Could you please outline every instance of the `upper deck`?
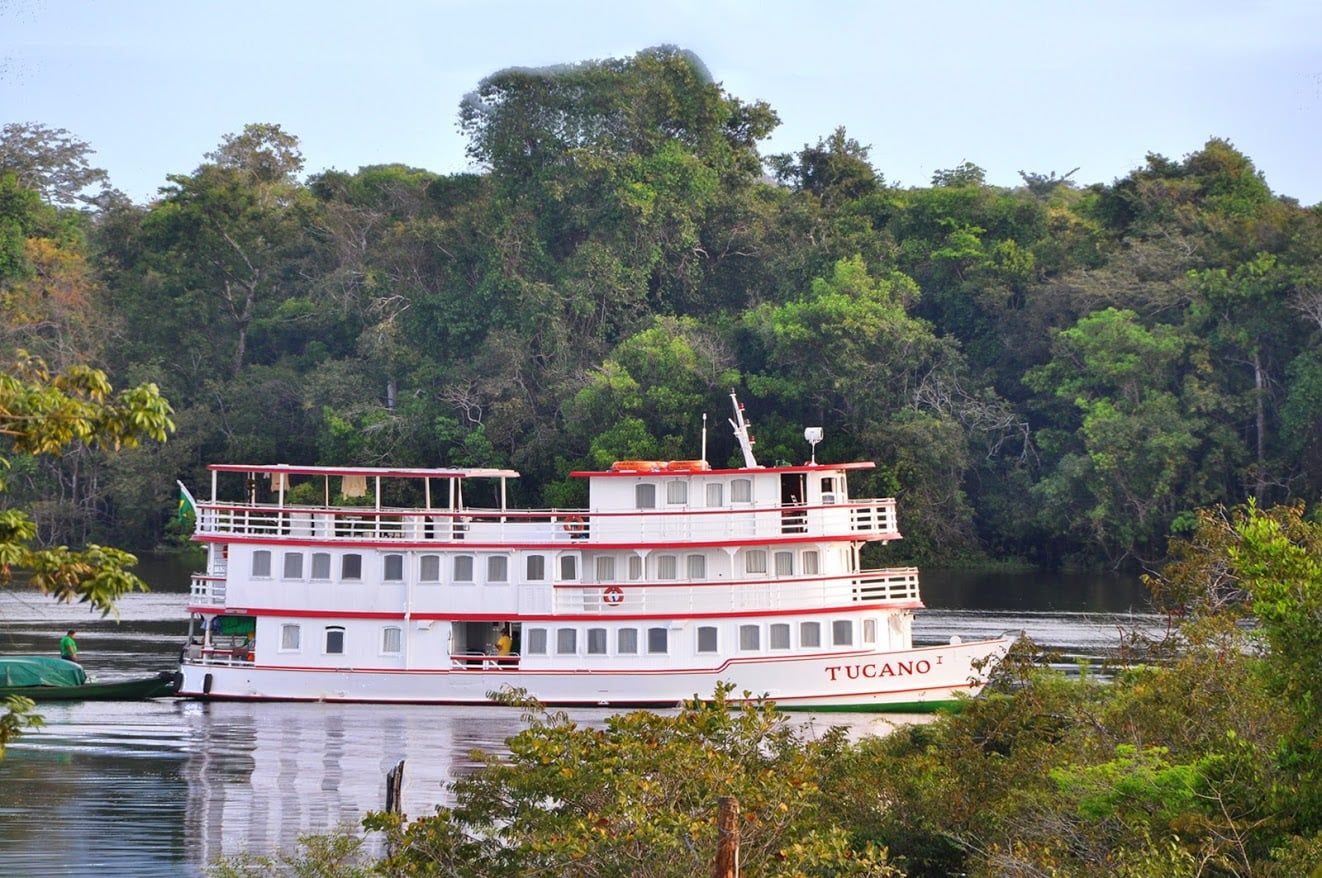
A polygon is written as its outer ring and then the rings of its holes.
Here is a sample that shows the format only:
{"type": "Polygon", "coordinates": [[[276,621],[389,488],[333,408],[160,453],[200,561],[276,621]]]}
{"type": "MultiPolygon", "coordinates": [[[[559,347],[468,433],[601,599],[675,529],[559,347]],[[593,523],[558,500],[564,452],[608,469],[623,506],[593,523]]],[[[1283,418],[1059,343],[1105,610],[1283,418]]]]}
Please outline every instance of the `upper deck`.
{"type": "Polygon", "coordinates": [[[673,544],[718,546],[754,543],[888,540],[899,538],[894,499],[850,500],[845,473],[873,465],[871,463],[690,471],[574,472],[589,481],[590,501],[586,509],[514,510],[506,505],[506,483],[519,474],[506,470],[408,469],[222,465],[212,466],[212,499],[195,503],[198,515],[195,538],[204,541],[289,542],[299,544],[378,544],[391,547],[511,547],[637,548],[673,544]],[[467,502],[465,483],[476,478],[496,482],[485,491],[491,503],[477,506],[467,502]],[[410,499],[418,505],[386,504],[386,497],[410,499]],[[224,493],[239,493],[238,500],[224,500],[224,493]]]}

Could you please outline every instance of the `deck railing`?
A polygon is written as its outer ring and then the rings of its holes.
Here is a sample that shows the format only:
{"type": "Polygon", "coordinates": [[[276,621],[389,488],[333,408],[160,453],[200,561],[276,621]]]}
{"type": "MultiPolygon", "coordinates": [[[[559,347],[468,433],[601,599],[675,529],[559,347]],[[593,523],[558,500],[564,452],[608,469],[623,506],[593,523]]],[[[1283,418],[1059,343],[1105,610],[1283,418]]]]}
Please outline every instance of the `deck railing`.
{"type": "Polygon", "coordinates": [[[226,596],[226,578],[222,575],[200,574],[196,573],[192,575],[190,591],[191,603],[195,605],[201,605],[224,606],[226,596]]]}
{"type": "Polygon", "coordinates": [[[760,610],[797,610],[812,606],[837,607],[861,603],[903,603],[919,601],[918,568],[889,568],[861,572],[847,577],[819,577],[792,579],[769,579],[764,582],[718,582],[659,584],[612,584],[560,585],[555,589],[554,612],[568,614],[590,612],[604,615],[719,613],[731,613],[760,610]]]}
{"type": "Polygon", "coordinates": [[[270,506],[260,504],[246,505],[200,504],[196,535],[203,538],[253,538],[328,543],[404,542],[426,544],[478,543],[487,544],[636,544],[640,542],[702,542],[803,536],[823,539],[898,538],[895,500],[887,498],[817,506],[731,507],[704,509],[591,512],[583,510],[543,510],[525,511],[471,509],[459,511],[270,506]]]}

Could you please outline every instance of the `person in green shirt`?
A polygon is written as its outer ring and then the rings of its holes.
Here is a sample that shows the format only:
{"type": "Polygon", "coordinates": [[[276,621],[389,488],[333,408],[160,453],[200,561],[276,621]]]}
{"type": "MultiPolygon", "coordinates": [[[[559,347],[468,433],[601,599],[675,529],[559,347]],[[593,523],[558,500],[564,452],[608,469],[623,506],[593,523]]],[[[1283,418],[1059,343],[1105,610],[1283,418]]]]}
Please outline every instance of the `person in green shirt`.
{"type": "Polygon", "coordinates": [[[75,638],[76,631],[70,628],[60,641],[60,657],[64,660],[79,664],[77,644],[75,638]]]}

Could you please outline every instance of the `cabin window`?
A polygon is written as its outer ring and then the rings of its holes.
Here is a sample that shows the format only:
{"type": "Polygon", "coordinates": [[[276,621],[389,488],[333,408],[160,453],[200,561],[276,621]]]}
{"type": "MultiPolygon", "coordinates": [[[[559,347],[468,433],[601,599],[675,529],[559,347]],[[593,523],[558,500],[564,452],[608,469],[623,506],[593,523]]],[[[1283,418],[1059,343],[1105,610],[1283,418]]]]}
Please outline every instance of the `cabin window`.
{"type": "Polygon", "coordinates": [[[851,620],[837,620],[832,623],[832,630],[833,644],[837,646],[848,646],[853,644],[853,624],[851,620]]]}
{"type": "Polygon", "coordinates": [[[577,581],[578,577],[577,562],[578,556],[573,554],[566,554],[559,557],[560,577],[560,581],[577,581]]]}
{"type": "Polygon", "coordinates": [[[329,553],[318,552],[312,554],[311,573],[311,578],[315,580],[329,580],[331,575],[331,557],[329,553]]]}
{"type": "Polygon", "coordinates": [[[714,508],[723,506],[723,485],[718,482],[711,482],[706,487],[706,506],[714,508]]]}
{"type": "Polygon", "coordinates": [[[570,655],[577,653],[577,630],[573,628],[561,628],[557,630],[557,654],[570,655]]]}
{"type": "Polygon", "coordinates": [[[663,627],[652,627],[647,630],[647,650],[649,654],[666,654],[668,651],[668,629],[663,627]]]}
{"type": "Polygon", "coordinates": [[[825,477],[821,479],[822,504],[827,505],[836,503],[835,488],[835,479],[831,477],[825,477]]]}
{"type": "Polygon", "coordinates": [[[422,582],[440,582],[440,555],[421,555],[419,562],[419,580],[422,582]]]}
{"type": "Polygon", "coordinates": [[[604,655],[607,651],[607,633],[605,628],[589,628],[587,631],[587,653],[590,655],[604,655]]]}
{"type": "Polygon", "coordinates": [[[635,486],[635,507],[638,509],[652,509],[656,507],[656,488],[655,484],[647,483],[640,483],[635,486]]]}
{"type": "Polygon", "coordinates": [[[760,649],[760,626],[753,624],[745,624],[739,626],[739,642],[741,651],[754,651],[760,649]]]}
{"type": "Polygon", "coordinates": [[[404,578],[404,558],[402,554],[388,554],[384,556],[384,571],[383,580],[389,582],[401,582],[404,578]]]}
{"type": "Polygon", "coordinates": [[[864,644],[875,644],[877,639],[877,623],[875,619],[870,618],[863,620],[863,633],[862,638],[864,644]]]}
{"type": "Polygon", "coordinates": [[[283,556],[283,578],[289,580],[297,580],[302,579],[303,559],[303,554],[298,552],[286,552],[283,556]]]}
{"type": "Polygon", "coordinates": [[[643,560],[641,556],[635,555],[631,555],[628,559],[628,576],[631,581],[635,581],[641,579],[643,575],[643,560]]]}
{"type": "Polygon", "coordinates": [[[819,554],[817,550],[808,550],[803,552],[802,557],[803,574],[807,575],[817,575],[819,572],[819,554]]]}
{"type": "Polygon", "coordinates": [[[751,483],[751,479],[732,479],[730,487],[730,497],[731,503],[748,503],[752,501],[751,483]]]}
{"type": "Polygon", "coordinates": [[[271,552],[268,550],[256,550],[252,556],[252,576],[256,578],[269,578],[271,575],[271,552]]]}
{"type": "Polygon", "coordinates": [[[697,653],[716,653],[718,650],[718,629],[714,626],[700,626],[697,630],[697,653]]]}
{"type": "Polygon", "coordinates": [[[546,629],[540,628],[530,628],[525,631],[525,640],[524,651],[530,654],[544,655],[547,651],[547,633],[546,629]]]}
{"type": "Polygon", "coordinates": [[[474,573],[473,567],[475,562],[472,555],[455,555],[453,561],[454,568],[453,580],[456,582],[472,582],[474,573]]]}
{"type": "Polygon", "coordinates": [[[680,479],[670,479],[667,484],[667,504],[678,505],[687,503],[688,497],[688,485],[687,481],[680,479]]]}
{"type": "Polygon", "coordinates": [[[345,629],[340,626],[332,626],[325,629],[325,650],[326,654],[343,654],[345,650],[345,629]]]}
{"type": "Polygon", "coordinates": [[[301,626],[296,624],[283,624],[281,627],[281,641],[280,650],[286,652],[299,650],[301,645],[301,626]]]}
{"type": "Polygon", "coordinates": [[[821,647],[821,636],[820,623],[816,622],[802,622],[800,625],[800,647],[811,648],[821,647]]]}
{"type": "Polygon", "coordinates": [[[622,655],[636,655],[638,652],[638,633],[637,629],[631,628],[622,628],[617,631],[617,640],[616,653],[622,655]]]}
{"type": "Polygon", "coordinates": [[[492,583],[506,583],[508,580],[508,557],[504,555],[493,555],[488,557],[487,570],[487,582],[492,583]]]}
{"type": "Polygon", "coordinates": [[[395,626],[387,626],[382,631],[382,654],[399,654],[402,650],[402,628],[395,626]]]}
{"type": "Polygon", "coordinates": [[[745,556],[745,569],[747,574],[765,574],[767,571],[767,554],[765,550],[761,549],[751,549],[746,551],[745,556]]]}
{"type": "Polygon", "coordinates": [[[599,582],[612,582],[615,578],[615,561],[614,557],[608,556],[600,556],[596,558],[596,580],[599,582]]]}
{"type": "Polygon", "coordinates": [[[790,648],[790,626],[786,623],[775,623],[769,626],[769,648],[775,650],[786,650],[790,648]]]}
{"type": "Polygon", "coordinates": [[[706,580],[706,559],[704,555],[696,554],[687,555],[687,576],[689,580],[706,580]]]}
{"type": "Polygon", "coordinates": [[[347,554],[343,556],[342,561],[341,579],[354,581],[361,580],[362,576],[362,555],[356,554],[347,554]]]}
{"type": "Polygon", "coordinates": [[[545,556],[538,554],[534,555],[528,555],[526,561],[526,579],[529,581],[543,581],[545,578],[545,556]]]}
{"type": "Polygon", "coordinates": [[[675,555],[661,555],[657,557],[657,578],[661,580],[673,580],[677,578],[677,560],[675,555]]]}
{"type": "Polygon", "coordinates": [[[793,575],[793,552],[779,551],[775,553],[775,574],[778,576],[788,576],[793,575]]]}

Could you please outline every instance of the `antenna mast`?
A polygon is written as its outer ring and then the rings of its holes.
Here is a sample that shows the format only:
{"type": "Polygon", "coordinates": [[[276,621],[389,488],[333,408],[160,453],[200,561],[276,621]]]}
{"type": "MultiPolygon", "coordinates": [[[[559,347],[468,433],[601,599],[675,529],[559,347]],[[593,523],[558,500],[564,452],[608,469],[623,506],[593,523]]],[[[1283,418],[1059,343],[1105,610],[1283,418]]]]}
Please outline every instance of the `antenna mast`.
{"type": "Polygon", "coordinates": [[[749,432],[749,426],[744,417],[744,406],[738,402],[736,392],[732,389],[730,395],[734,409],[735,419],[731,419],[729,422],[740,445],[744,459],[745,467],[750,469],[759,467],[752,450],[752,445],[756,442],[749,432]]]}

